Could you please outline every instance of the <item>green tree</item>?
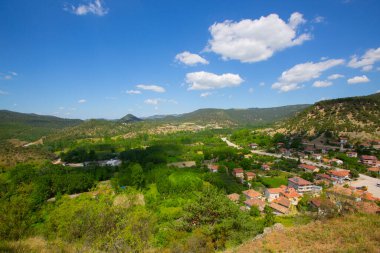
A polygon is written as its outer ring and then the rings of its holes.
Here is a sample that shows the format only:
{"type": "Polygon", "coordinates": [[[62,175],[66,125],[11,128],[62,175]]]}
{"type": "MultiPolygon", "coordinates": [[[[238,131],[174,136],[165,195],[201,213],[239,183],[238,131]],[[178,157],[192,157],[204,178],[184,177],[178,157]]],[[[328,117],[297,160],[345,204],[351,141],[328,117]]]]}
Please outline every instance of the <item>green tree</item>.
{"type": "Polygon", "coordinates": [[[264,225],[265,227],[269,227],[273,225],[275,221],[275,217],[273,213],[273,211],[269,206],[265,206],[264,210],[265,216],[264,221],[264,225]]]}

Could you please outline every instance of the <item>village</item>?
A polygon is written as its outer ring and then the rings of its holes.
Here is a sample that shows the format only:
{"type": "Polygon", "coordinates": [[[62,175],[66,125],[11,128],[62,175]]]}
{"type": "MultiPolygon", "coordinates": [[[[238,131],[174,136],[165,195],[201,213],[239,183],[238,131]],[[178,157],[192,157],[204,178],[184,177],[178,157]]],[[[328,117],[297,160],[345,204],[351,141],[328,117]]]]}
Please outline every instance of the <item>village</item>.
{"type": "MultiPolygon", "coordinates": [[[[241,184],[245,184],[249,189],[238,193],[234,193],[227,195],[230,200],[240,205],[241,210],[249,210],[256,207],[260,212],[264,211],[265,206],[269,206],[275,215],[289,215],[297,213],[297,206],[303,197],[308,196],[308,204],[311,209],[322,215],[327,213],[326,207],[332,208],[339,212],[344,208],[342,203],[348,204],[351,208],[358,209],[364,212],[373,213],[379,213],[380,209],[376,202],[380,201],[380,180],[375,178],[360,174],[358,175],[352,175],[351,171],[343,168],[344,162],[338,158],[329,159],[325,157],[326,150],[321,153],[316,152],[318,149],[314,147],[308,148],[307,153],[294,152],[294,150],[285,149],[283,143],[278,143],[278,153],[269,153],[258,150],[258,145],[252,142],[249,147],[252,153],[267,156],[271,156],[277,158],[294,159],[298,159],[298,168],[299,174],[303,173],[311,176],[312,180],[307,180],[297,175],[287,178],[287,185],[282,185],[272,188],[268,187],[258,190],[252,189],[252,184],[258,176],[273,169],[270,163],[263,163],[259,171],[246,171],[241,168],[234,168],[231,173],[241,184]]],[[[359,158],[357,152],[348,149],[345,153],[348,157],[357,158],[360,163],[367,167],[368,172],[378,174],[380,170],[380,162],[375,156],[369,155],[361,155],[359,158]]],[[[221,166],[214,164],[209,164],[208,169],[212,172],[217,173],[221,166]]],[[[348,142],[347,138],[341,138],[339,150],[343,151],[348,142]]],[[[243,148],[227,140],[227,138],[221,138],[230,146],[239,149],[243,148]]],[[[253,156],[247,153],[244,157],[249,159],[253,156]]],[[[378,145],[378,141],[370,143],[378,145]]]]}

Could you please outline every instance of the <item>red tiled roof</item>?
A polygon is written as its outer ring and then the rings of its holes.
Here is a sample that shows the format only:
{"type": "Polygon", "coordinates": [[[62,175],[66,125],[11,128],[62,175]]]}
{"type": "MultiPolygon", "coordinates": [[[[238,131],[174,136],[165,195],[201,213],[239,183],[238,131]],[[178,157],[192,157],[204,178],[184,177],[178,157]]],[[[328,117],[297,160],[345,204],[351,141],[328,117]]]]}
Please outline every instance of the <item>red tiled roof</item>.
{"type": "Polygon", "coordinates": [[[253,172],[246,172],[246,175],[249,176],[254,176],[257,175],[253,172]]]}
{"type": "Polygon", "coordinates": [[[267,188],[267,191],[271,194],[278,194],[283,191],[283,188],[267,188]]]}
{"type": "Polygon", "coordinates": [[[300,163],[299,168],[310,170],[313,171],[317,169],[317,167],[312,165],[305,164],[301,164],[300,163]]]}
{"type": "Polygon", "coordinates": [[[226,196],[232,201],[238,201],[240,199],[240,195],[236,193],[233,193],[226,196]]]}
{"type": "Polygon", "coordinates": [[[250,189],[242,192],[244,193],[244,194],[251,198],[256,198],[261,196],[261,193],[258,192],[254,190],[250,189]]]}
{"type": "Polygon", "coordinates": [[[272,202],[269,206],[273,209],[283,214],[287,214],[289,212],[288,208],[285,207],[276,203],[272,202]]]}
{"type": "Polygon", "coordinates": [[[219,165],[216,165],[212,164],[207,167],[211,170],[218,170],[219,169],[219,165]]]}
{"type": "Polygon", "coordinates": [[[237,173],[242,173],[245,171],[241,168],[236,168],[232,171],[236,174],[237,173]]]}
{"type": "Polygon", "coordinates": [[[257,198],[253,199],[250,199],[245,201],[244,203],[249,206],[251,207],[253,206],[257,206],[261,208],[264,208],[265,206],[265,202],[259,199],[255,199],[257,198]]]}
{"type": "Polygon", "coordinates": [[[287,187],[282,193],[281,191],[281,195],[282,195],[288,198],[296,198],[300,197],[300,195],[295,189],[291,187],[287,187]]]}
{"type": "Polygon", "coordinates": [[[274,202],[287,208],[289,208],[291,204],[289,200],[286,198],[282,196],[278,198],[273,201],[274,202]]]}
{"type": "Polygon", "coordinates": [[[333,175],[337,177],[345,177],[349,175],[350,173],[350,171],[348,170],[331,170],[330,169],[329,174],[333,175]]]}
{"type": "Polygon", "coordinates": [[[363,160],[376,160],[378,159],[374,156],[370,155],[362,155],[361,158],[363,160]]]}
{"type": "Polygon", "coordinates": [[[317,178],[321,178],[325,179],[330,180],[331,178],[329,175],[325,174],[317,174],[316,176],[317,178]]]}
{"type": "Polygon", "coordinates": [[[370,167],[372,168],[368,168],[368,171],[375,172],[379,172],[380,170],[380,168],[374,167],[370,167]]]}
{"type": "Polygon", "coordinates": [[[301,186],[309,185],[313,184],[312,183],[306,180],[299,177],[292,177],[294,178],[289,178],[288,181],[293,182],[293,183],[301,186]]]}

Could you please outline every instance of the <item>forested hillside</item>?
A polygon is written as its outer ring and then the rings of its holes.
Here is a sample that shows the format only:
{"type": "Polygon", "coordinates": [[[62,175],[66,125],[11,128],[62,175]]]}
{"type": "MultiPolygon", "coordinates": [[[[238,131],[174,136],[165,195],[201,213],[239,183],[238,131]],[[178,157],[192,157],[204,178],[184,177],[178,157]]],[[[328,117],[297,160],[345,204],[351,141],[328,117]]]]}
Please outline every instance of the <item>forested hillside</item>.
{"type": "Polygon", "coordinates": [[[15,112],[4,110],[0,110],[0,140],[2,140],[14,138],[27,141],[34,141],[46,135],[50,134],[66,127],[74,126],[79,124],[83,121],[75,119],[65,119],[52,116],[46,116],[34,114],[28,114],[15,112]]]}
{"type": "Polygon", "coordinates": [[[231,125],[253,125],[257,126],[261,125],[270,124],[293,116],[304,109],[310,105],[290,105],[292,106],[287,106],[268,108],[260,108],[238,109],[200,109],[193,112],[183,114],[175,116],[171,116],[165,117],[160,120],[170,122],[184,122],[207,123],[217,123],[231,125]]]}
{"type": "Polygon", "coordinates": [[[367,96],[343,98],[323,101],[318,102],[309,108],[305,109],[304,111],[280,125],[280,128],[286,132],[297,133],[304,133],[308,135],[314,135],[322,132],[329,131],[339,134],[339,133],[369,136],[380,136],[380,92],[372,95],[367,96]]]}

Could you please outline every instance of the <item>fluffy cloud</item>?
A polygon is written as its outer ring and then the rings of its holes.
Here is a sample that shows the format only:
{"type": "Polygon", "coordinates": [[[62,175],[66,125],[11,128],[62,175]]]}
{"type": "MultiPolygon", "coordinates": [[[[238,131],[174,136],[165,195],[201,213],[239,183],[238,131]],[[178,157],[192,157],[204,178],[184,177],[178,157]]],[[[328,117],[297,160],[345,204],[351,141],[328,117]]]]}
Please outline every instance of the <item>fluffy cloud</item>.
{"type": "Polygon", "coordinates": [[[370,81],[368,77],[365,75],[361,75],[363,76],[356,76],[347,80],[348,85],[349,84],[364,83],[368,82],[370,81]]]}
{"type": "Polygon", "coordinates": [[[271,57],[274,53],[293,46],[300,45],[304,42],[311,39],[311,34],[305,33],[298,35],[297,31],[300,25],[306,22],[301,13],[296,12],[292,14],[287,22],[283,20],[276,14],[271,14],[265,17],[263,16],[256,20],[247,19],[237,22],[227,20],[221,23],[214,23],[209,29],[212,37],[208,42],[207,50],[221,55],[224,60],[232,59],[252,63],[266,60],[271,57]]]}
{"type": "Polygon", "coordinates": [[[126,93],[129,94],[141,94],[141,91],[137,90],[127,90],[126,93]]]}
{"type": "Polygon", "coordinates": [[[90,2],[86,4],[82,4],[76,7],[72,5],[66,5],[64,9],[65,10],[70,12],[76,15],[80,15],[80,16],[89,14],[93,14],[99,16],[103,16],[107,14],[109,10],[103,6],[102,1],[100,0],[95,0],[92,2],[90,2]]]}
{"type": "Polygon", "coordinates": [[[371,49],[367,50],[365,54],[363,56],[359,57],[355,55],[354,55],[350,61],[349,60],[348,66],[354,68],[360,68],[364,71],[368,71],[372,70],[373,66],[376,62],[380,61],[380,47],[376,49],[371,49]]]}
{"type": "Polygon", "coordinates": [[[319,16],[315,17],[312,21],[314,23],[323,23],[325,21],[325,17],[321,16],[319,16]]]}
{"type": "Polygon", "coordinates": [[[163,87],[155,85],[149,85],[139,84],[141,85],[137,85],[136,87],[143,90],[147,90],[156,92],[161,93],[165,92],[165,89],[163,87]]]}
{"type": "Polygon", "coordinates": [[[78,99],[78,103],[84,103],[88,102],[84,99],[80,99],[79,101],[78,99]]]}
{"type": "Polygon", "coordinates": [[[319,88],[331,86],[332,84],[332,82],[330,81],[316,81],[313,83],[313,87],[319,88]]]}
{"type": "Polygon", "coordinates": [[[244,80],[237,74],[226,73],[221,75],[219,75],[212,73],[201,71],[199,72],[194,72],[186,74],[186,82],[189,86],[188,90],[209,90],[222,88],[229,87],[236,87],[240,85],[244,80]]]}
{"type": "Polygon", "coordinates": [[[272,85],[272,89],[277,89],[282,92],[286,92],[298,89],[302,87],[302,83],[308,82],[309,81],[320,77],[323,72],[335,66],[340,65],[344,63],[344,59],[330,59],[330,60],[318,62],[318,63],[309,62],[300,64],[294,66],[288,70],[284,71],[278,79],[278,81],[272,85]]]}
{"type": "Polygon", "coordinates": [[[331,80],[335,80],[341,78],[345,77],[343,76],[345,75],[337,74],[333,74],[327,77],[329,78],[326,79],[331,80]]]}
{"type": "Polygon", "coordinates": [[[194,66],[198,64],[209,64],[209,62],[198,54],[193,54],[187,51],[183,51],[185,52],[180,53],[175,56],[175,60],[189,66],[194,66]]]}

